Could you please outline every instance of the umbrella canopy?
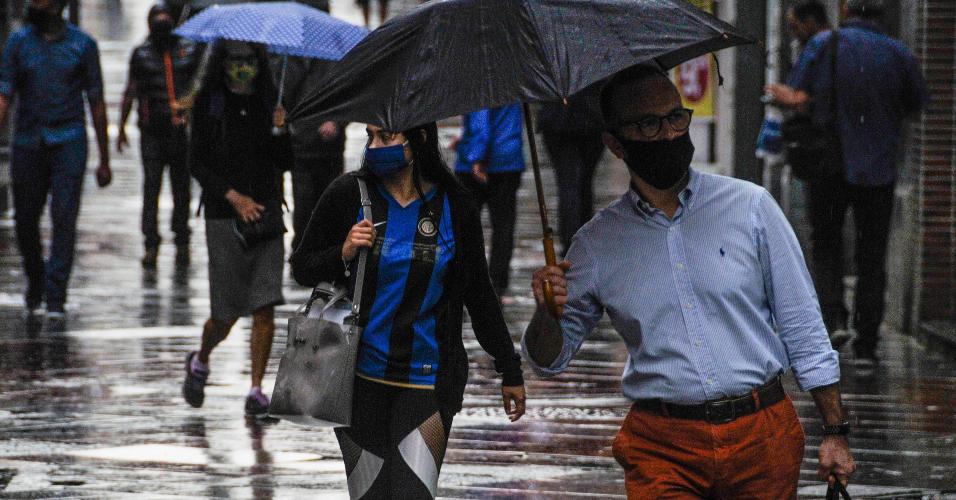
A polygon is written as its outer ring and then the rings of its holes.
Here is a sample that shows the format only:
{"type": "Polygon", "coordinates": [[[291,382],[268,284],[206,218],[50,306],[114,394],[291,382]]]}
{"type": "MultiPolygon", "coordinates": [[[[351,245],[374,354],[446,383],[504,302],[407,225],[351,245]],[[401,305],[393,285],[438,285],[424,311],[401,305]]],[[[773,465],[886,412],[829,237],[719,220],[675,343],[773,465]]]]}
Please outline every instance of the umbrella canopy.
{"type": "Polygon", "coordinates": [[[293,2],[273,2],[269,3],[246,3],[231,5],[214,5],[187,21],[174,31],[177,35],[202,42],[210,42],[221,39],[251,42],[267,45],[272,53],[330,60],[338,60],[368,34],[365,29],[335,18],[317,9],[293,2]]]}
{"type": "Polygon", "coordinates": [[[399,130],[483,108],[515,103],[561,100],[625,68],[647,62],[668,69],[697,56],[731,46],[753,42],[732,26],[680,0],[433,0],[400,17],[393,18],[360,42],[337,66],[335,72],[291,113],[294,120],[324,119],[343,120],[375,124],[390,130],[399,130]]]}

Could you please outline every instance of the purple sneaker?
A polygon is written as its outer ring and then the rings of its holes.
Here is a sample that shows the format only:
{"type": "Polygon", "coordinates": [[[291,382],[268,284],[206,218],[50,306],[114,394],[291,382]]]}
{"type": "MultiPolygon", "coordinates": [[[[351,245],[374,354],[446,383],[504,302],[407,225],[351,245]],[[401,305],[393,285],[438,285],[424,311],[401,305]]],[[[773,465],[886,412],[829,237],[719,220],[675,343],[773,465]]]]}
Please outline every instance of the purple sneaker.
{"type": "Polygon", "coordinates": [[[245,414],[248,416],[259,417],[263,417],[267,416],[270,402],[269,398],[260,390],[253,389],[250,392],[245,402],[245,414]]]}
{"type": "Polygon", "coordinates": [[[198,408],[202,406],[204,401],[204,389],[209,373],[208,369],[193,366],[193,360],[198,355],[198,351],[192,351],[187,355],[185,365],[186,375],[182,390],[183,395],[187,403],[194,408],[198,408]]]}

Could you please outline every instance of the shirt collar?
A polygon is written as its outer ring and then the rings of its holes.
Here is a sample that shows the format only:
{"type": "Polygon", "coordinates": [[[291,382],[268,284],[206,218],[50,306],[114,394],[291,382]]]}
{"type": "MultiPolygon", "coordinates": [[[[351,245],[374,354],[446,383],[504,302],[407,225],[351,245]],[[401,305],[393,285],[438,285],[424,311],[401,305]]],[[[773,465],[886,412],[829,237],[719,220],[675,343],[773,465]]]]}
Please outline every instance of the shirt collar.
{"type": "Polygon", "coordinates": [[[62,41],[66,39],[68,35],[70,26],[68,22],[64,22],[64,26],[56,36],[48,40],[45,35],[37,28],[33,25],[28,23],[27,25],[35,37],[43,41],[56,42],[62,41]]]}
{"type": "MultiPolygon", "coordinates": [[[[680,203],[685,213],[692,209],[694,197],[694,193],[698,192],[700,183],[700,175],[692,168],[688,168],[688,175],[689,177],[687,185],[678,195],[680,203]]],[[[642,217],[646,218],[650,217],[659,210],[643,199],[638,191],[631,185],[627,194],[634,208],[642,217]]]]}

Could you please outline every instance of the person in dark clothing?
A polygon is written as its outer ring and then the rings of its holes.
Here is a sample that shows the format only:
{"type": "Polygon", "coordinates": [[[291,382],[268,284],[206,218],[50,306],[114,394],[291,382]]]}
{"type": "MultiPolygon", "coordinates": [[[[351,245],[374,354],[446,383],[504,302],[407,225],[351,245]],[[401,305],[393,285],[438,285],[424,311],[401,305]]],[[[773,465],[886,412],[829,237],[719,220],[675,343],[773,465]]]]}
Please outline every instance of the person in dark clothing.
{"type": "Polygon", "coordinates": [[[129,144],[125,128],[135,100],[138,104],[138,123],[141,133],[141,152],[144,176],[141,227],[144,237],[145,250],[141,265],[147,268],[155,268],[161,238],[158,231],[158,205],[164,171],[168,165],[174,204],[171,225],[177,249],[176,260],[181,264],[189,261],[190,176],[186,162],[187,140],[184,120],[175,101],[185,93],[198,65],[198,52],[194,42],[173,35],[174,20],[173,13],[163,2],[151,7],[148,16],[149,35],[146,41],[134,50],[130,59],[128,84],[122,101],[117,149],[120,153],[129,144]]]}
{"type": "Polygon", "coordinates": [[[281,175],[292,159],[288,144],[271,134],[273,108],[277,95],[269,74],[266,54],[262,46],[230,41],[216,43],[208,76],[193,108],[189,159],[191,172],[203,188],[201,202],[205,208],[206,235],[209,261],[211,316],[204,324],[201,349],[189,353],[186,362],[186,377],[183,387],[184,397],[191,406],[200,407],[204,399],[204,388],[209,372],[209,357],[212,351],[228,334],[239,317],[252,314],[251,353],[251,387],[245,406],[247,415],[265,415],[270,400],[261,392],[261,383],[271,349],[274,332],[274,306],[284,302],[281,287],[284,247],[283,238],[277,237],[249,246],[243,245],[237,234],[237,224],[262,220],[266,214],[282,214],[281,175]]]}
{"type": "Polygon", "coordinates": [[[10,173],[15,215],[17,242],[27,280],[25,303],[28,318],[39,319],[42,303],[46,303],[46,317],[53,331],[64,326],[68,284],[72,269],[76,237],[76,225],[88,152],[83,96],[89,105],[99,152],[99,164],[96,175],[98,185],[105,188],[111,181],[106,107],[103,97],[103,84],[97,44],[90,36],[62,18],[66,0],[30,0],[27,7],[26,25],[8,36],[0,66],[0,124],[4,121],[13,100],[18,100],[12,141],[10,173]],[[39,224],[49,198],[52,229],[49,257],[45,262],[39,224]]]}
{"type": "MultiPolygon", "coordinates": [[[[288,124],[294,159],[292,170],[293,212],[293,232],[292,249],[297,248],[307,225],[313,209],[321,195],[332,181],[344,172],[345,128],[348,123],[328,121],[322,123],[317,127],[310,127],[292,122],[288,124]]],[[[333,62],[307,58],[289,57],[286,64],[285,87],[283,94],[283,109],[292,109],[322,78],[326,77],[333,62]]]]}
{"type": "Polygon", "coordinates": [[[492,238],[490,265],[490,275],[497,294],[504,300],[508,289],[511,257],[513,252],[516,211],[516,195],[521,183],[521,177],[525,167],[523,154],[522,125],[522,113],[520,104],[504,106],[465,114],[461,138],[456,147],[458,155],[455,170],[459,180],[475,197],[479,207],[487,205],[491,216],[492,238]]]}
{"type": "Polygon", "coordinates": [[[301,243],[290,259],[294,277],[301,285],[314,286],[321,282],[349,283],[355,275],[359,249],[369,248],[361,303],[373,305],[362,310],[358,323],[364,328],[356,369],[352,427],[335,430],[345,461],[351,498],[433,498],[453,417],[461,408],[469,364],[462,340],[463,307],[467,305],[477,341],[493,357],[496,370],[503,374],[502,393],[506,414],[515,422],[524,414],[525,394],[519,356],[515,350],[488,274],[479,213],[470,195],[460,186],[441,158],[434,123],[398,133],[368,125],[369,140],[363,167],[334,181],[320,199],[301,243]],[[357,178],[365,179],[371,196],[374,226],[360,212],[360,191],[357,178]]]}
{"type": "Polygon", "coordinates": [[[817,0],[803,0],[792,5],[787,9],[786,20],[788,28],[792,37],[803,47],[807,44],[809,40],[819,32],[830,29],[830,25],[825,6],[817,0]]]}
{"type": "Polygon", "coordinates": [[[562,248],[561,255],[565,254],[570,245],[573,235],[593,216],[593,175],[605,149],[602,139],[602,124],[597,103],[599,88],[595,86],[571,97],[567,103],[555,102],[543,104],[538,116],[538,125],[542,133],[558,183],[558,232],[562,248]]]}
{"type": "Polygon", "coordinates": [[[903,137],[902,128],[904,120],[924,107],[928,99],[926,86],[915,57],[904,45],[884,34],[879,24],[883,12],[881,0],[849,0],[844,6],[844,23],[838,31],[836,75],[831,75],[831,31],[821,32],[810,39],[786,85],[770,85],[766,90],[774,102],[791,109],[808,110],[817,124],[834,123],[842,150],[843,172],[831,178],[813,180],[808,183],[808,210],[811,227],[812,257],[815,283],[828,331],[846,331],[850,316],[845,304],[843,257],[843,226],[847,210],[852,208],[856,231],[855,258],[858,276],[853,317],[857,338],[853,343],[856,364],[863,369],[872,369],[876,364],[876,350],[885,307],[886,275],[885,265],[898,169],[897,160],[903,137]],[[836,116],[830,116],[830,99],[836,99],[836,116]],[[831,95],[831,88],[835,88],[836,96],[831,95]]]}

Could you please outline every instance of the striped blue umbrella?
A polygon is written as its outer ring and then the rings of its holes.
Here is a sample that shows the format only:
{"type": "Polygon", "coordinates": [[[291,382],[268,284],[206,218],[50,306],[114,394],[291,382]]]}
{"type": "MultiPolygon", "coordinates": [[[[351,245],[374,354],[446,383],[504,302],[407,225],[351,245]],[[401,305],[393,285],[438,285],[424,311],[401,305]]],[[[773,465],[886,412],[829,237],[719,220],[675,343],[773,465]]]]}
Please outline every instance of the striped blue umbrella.
{"type": "Polygon", "coordinates": [[[175,33],[185,38],[207,43],[222,39],[257,43],[266,45],[272,53],[330,60],[339,60],[368,33],[366,29],[335,18],[317,9],[294,2],[273,2],[269,3],[247,3],[228,5],[214,5],[203,11],[177,28],[175,33]]]}

